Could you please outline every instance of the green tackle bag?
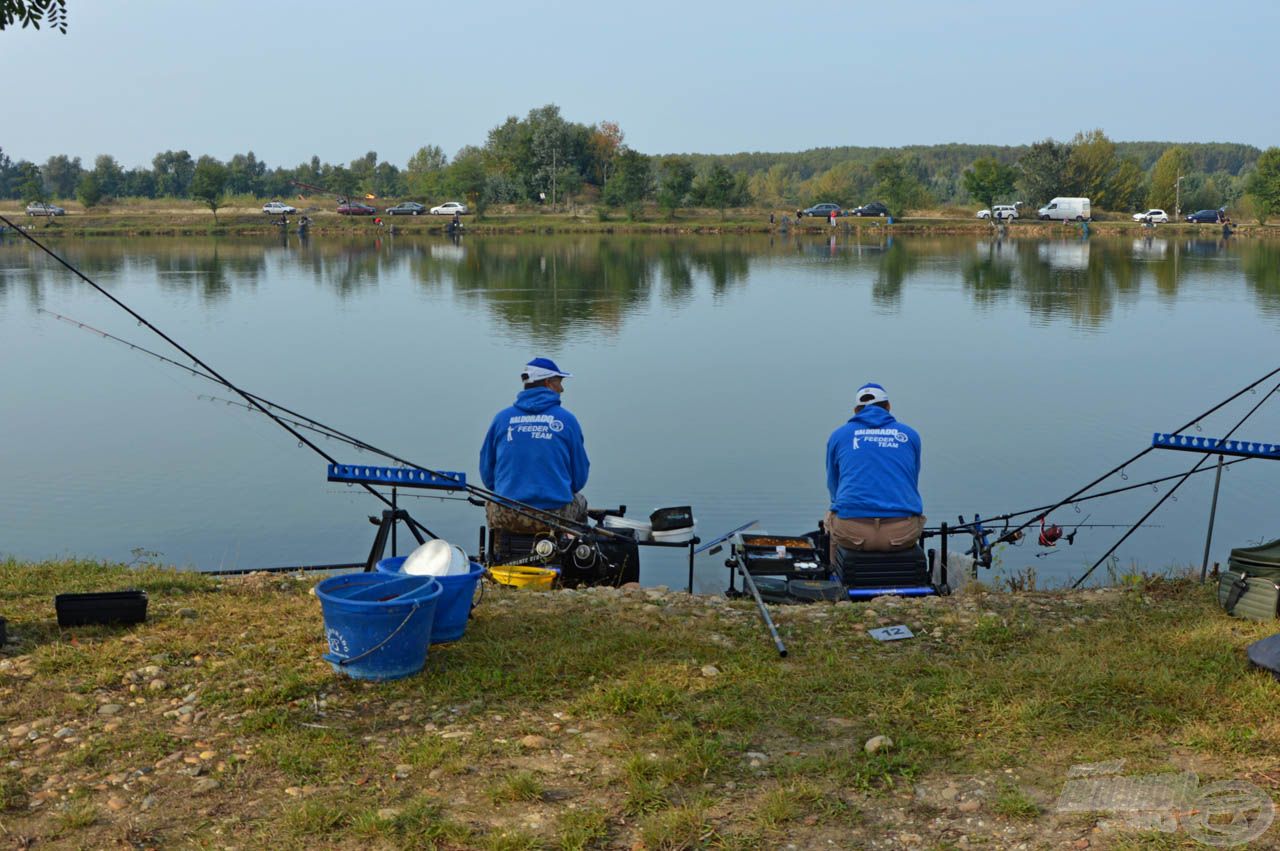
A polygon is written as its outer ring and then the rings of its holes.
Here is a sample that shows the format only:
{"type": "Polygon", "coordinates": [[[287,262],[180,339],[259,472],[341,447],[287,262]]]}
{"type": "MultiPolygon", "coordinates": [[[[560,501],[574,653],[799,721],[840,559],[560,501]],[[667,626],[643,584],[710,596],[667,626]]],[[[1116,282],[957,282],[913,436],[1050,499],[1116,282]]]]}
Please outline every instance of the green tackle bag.
{"type": "Polygon", "coordinates": [[[1220,575],[1218,589],[1218,603],[1229,615],[1260,621],[1275,620],[1280,609],[1280,585],[1271,578],[1263,576],[1251,576],[1242,571],[1228,570],[1220,575]]]}

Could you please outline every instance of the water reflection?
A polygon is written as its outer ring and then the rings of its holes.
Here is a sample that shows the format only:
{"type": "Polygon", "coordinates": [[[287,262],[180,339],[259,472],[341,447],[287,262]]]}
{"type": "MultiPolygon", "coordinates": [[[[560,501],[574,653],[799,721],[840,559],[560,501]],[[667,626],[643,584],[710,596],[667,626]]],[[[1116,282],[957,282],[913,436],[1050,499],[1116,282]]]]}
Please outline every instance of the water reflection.
{"type": "MultiPolygon", "coordinates": [[[[66,241],[54,245],[71,262],[102,283],[154,278],[165,292],[190,292],[210,307],[224,303],[240,290],[252,291],[278,273],[307,278],[344,301],[402,277],[429,291],[448,292],[497,316],[511,331],[551,344],[582,328],[615,329],[630,315],[655,302],[677,310],[691,302],[702,287],[718,298],[747,285],[754,264],[828,266],[842,281],[868,280],[872,302],[881,312],[899,312],[904,291],[919,276],[959,275],[964,291],[976,306],[1021,303],[1037,323],[1065,322],[1095,330],[1110,321],[1116,309],[1150,286],[1161,299],[1173,300],[1187,280],[1243,274],[1260,309],[1270,314],[1280,313],[1280,244],[1262,241],[1170,238],[1152,233],[1136,239],[1070,239],[874,238],[864,241],[851,233],[698,237],[608,236],[469,237],[452,241],[392,235],[354,240],[282,234],[264,239],[145,238],[66,241]]],[[[22,241],[0,240],[0,305],[17,295],[36,308],[52,289],[77,285],[66,271],[22,241]]]]}

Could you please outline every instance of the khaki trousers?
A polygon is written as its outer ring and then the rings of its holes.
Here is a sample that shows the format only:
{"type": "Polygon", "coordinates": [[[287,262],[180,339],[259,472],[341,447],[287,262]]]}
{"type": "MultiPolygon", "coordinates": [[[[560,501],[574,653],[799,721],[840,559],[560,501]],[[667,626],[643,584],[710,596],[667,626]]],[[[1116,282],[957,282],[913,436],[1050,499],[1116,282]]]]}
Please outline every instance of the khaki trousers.
{"type": "MultiPolygon", "coordinates": [[[[541,513],[535,511],[524,514],[505,506],[492,502],[486,502],[486,518],[490,528],[521,534],[536,534],[550,530],[548,523],[543,522],[541,513]]],[[[574,494],[573,502],[559,508],[546,510],[545,513],[559,516],[568,520],[586,523],[588,503],[582,493],[574,494]]]]}
{"type": "Polygon", "coordinates": [[[925,516],[917,516],[886,518],[840,518],[832,512],[828,512],[825,525],[830,536],[831,548],[829,554],[833,565],[837,546],[852,550],[879,552],[894,552],[910,549],[916,545],[922,533],[926,520],[925,516]]]}

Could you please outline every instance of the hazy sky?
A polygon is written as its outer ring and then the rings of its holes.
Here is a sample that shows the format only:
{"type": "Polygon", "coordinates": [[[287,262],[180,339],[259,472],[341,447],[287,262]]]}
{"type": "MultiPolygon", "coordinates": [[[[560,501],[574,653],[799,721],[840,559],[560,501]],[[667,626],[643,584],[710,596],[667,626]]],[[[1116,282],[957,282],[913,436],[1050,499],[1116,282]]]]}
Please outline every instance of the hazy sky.
{"type": "Polygon", "coordinates": [[[817,146],[963,142],[1017,144],[1099,127],[1118,140],[1239,141],[1266,147],[1280,142],[1276,49],[1280,2],[1123,2],[823,2],[532,2],[330,2],[326,0],[68,0],[69,33],[9,29],[0,34],[0,146],[11,158],[42,161],[51,154],[113,154],[126,166],[148,163],[156,151],[183,148],[224,158],[250,149],[269,164],[293,166],[313,155],[344,163],[370,150],[401,166],[423,144],[439,144],[450,156],[463,144],[482,144],[488,130],[508,117],[553,102],[574,122],[618,121],[630,145],[645,153],[801,150],[817,146]]]}

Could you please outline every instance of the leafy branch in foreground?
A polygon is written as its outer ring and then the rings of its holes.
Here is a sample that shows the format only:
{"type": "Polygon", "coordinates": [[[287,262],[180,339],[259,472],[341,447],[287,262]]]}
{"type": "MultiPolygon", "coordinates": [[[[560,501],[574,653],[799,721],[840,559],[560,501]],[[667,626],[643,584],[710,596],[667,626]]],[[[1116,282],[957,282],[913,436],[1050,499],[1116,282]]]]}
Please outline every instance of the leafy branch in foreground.
{"type": "Polygon", "coordinates": [[[23,28],[30,26],[38,30],[43,22],[65,34],[67,30],[66,0],[0,0],[0,31],[20,22],[23,28]]]}

